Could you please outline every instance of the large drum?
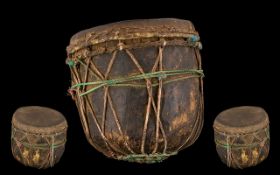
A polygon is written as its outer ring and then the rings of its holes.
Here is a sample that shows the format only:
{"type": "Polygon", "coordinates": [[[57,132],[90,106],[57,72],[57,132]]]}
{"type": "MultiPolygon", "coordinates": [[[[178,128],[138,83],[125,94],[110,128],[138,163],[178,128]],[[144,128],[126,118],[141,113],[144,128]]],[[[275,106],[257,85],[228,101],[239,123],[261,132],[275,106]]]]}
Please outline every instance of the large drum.
{"type": "Polygon", "coordinates": [[[200,134],[203,123],[203,93],[201,61],[199,50],[201,46],[198,34],[190,21],[175,19],[150,19],[148,20],[135,20],[119,22],[96,27],[79,32],[73,36],[67,49],[68,57],[66,61],[71,70],[72,86],[69,91],[75,101],[79,111],[85,134],[90,144],[105,155],[116,159],[142,163],[152,163],[161,161],[194,143],[200,134]]]}

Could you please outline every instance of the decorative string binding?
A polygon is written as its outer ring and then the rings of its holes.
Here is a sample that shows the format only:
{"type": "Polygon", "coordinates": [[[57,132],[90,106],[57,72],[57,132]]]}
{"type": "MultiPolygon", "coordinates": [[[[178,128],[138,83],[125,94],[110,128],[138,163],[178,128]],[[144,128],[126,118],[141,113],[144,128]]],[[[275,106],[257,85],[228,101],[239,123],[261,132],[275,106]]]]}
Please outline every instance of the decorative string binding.
{"type": "Polygon", "coordinates": [[[244,150],[249,149],[250,149],[251,153],[255,160],[252,161],[252,164],[257,163],[256,159],[257,160],[258,160],[260,155],[259,151],[262,151],[263,148],[265,152],[268,152],[267,148],[265,147],[265,143],[268,143],[270,139],[269,129],[268,126],[264,128],[257,131],[248,133],[240,134],[230,134],[222,132],[215,130],[215,132],[226,137],[226,143],[220,141],[216,138],[215,137],[215,142],[217,146],[218,147],[222,147],[227,150],[225,151],[227,152],[226,156],[227,162],[227,166],[231,167],[233,163],[239,168],[241,169],[243,168],[241,164],[233,158],[233,151],[239,151],[241,154],[241,163],[246,161],[247,163],[248,159],[247,156],[244,150]],[[243,137],[251,137],[257,139],[258,141],[250,143],[246,143],[240,144],[241,143],[236,143],[238,138],[239,139],[243,137]],[[265,137],[261,139],[257,135],[261,133],[265,133],[265,137]],[[251,150],[253,148],[258,149],[258,153],[256,150],[251,150]]]}
{"type": "Polygon", "coordinates": [[[51,134],[46,134],[32,133],[21,130],[12,125],[11,137],[11,141],[15,143],[14,146],[17,148],[12,148],[13,154],[17,150],[20,152],[19,156],[23,156],[22,158],[26,163],[31,164],[33,164],[28,159],[28,155],[24,152],[22,152],[22,145],[24,148],[28,148],[34,151],[37,150],[33,156],[33,160],[34,162],[39,161],[40,157],[38,150],[49,150],[47,154],[45,155],[49,155],[47,159],[43,161],[45,161],[45,163],[41,163],[39,168],[43,168],[44,164],[48,165],[48,162],[51,167],[55,165],[55,149],[59,148],[60,147],[64,147],[66,142],[66,138],[65,138],[61,141],[57,143],[55,143],[55,138],[60,135],[66,133],[66,128],[59,132],[51,134]],[[40,144],[28,143],[29,138],[30,136],[34,136],[37,140],[42,139],[49,143],[44,143],[40,144]],[[18,139],[19,138],[15,137],[16,133],[21,133],[22,137],[18,139]],[[27,142],[22,140],[27,139],[27,142]],[[49,138],[51,141],[49,142],[49,138]]]}
{"type": "Polygon", "coordinates": [[[167,153],[161,154],[156,153],[154,154],[131,154],[126,156],[122,156],[118,158],[121,160],[125,160],[129,162],[133,162],[137,161],[138,162],[153,163],[157,163],[161,162],[167,158],[171,156],[175,155],[179,152],[172,152],[174,153],[165,154],[167,153]]]}
{"type": "Polygon", "coordinates": [[[86,136],[91,145],[101,152],[110,157],[129,161],[150,163],[159,162],[165,159],[169,156],[174,155],[179,151],[192,144],[198,137],[201,131],[203,123],[203,86],[202,79],[204,76],[201,66],[201,58],[198,50],[201,46],[198,41],[200,38],[194,35],[182,43],[179,42],[165,41],[164,38],[160,38],[161,44],[155,43],[158,47],[158,55],[152,69],[149,73],[145,73],[143,69],[127,45],[123,44],[120,40],[118,49],[112,51],[112,57],[105,73],[103,74],[95,65],[91,60],[91,56],[87,57],[83,57],[76,53],[70,53],[68,58],[66,61],[70,68],[72,76],[72,87],[70,88],[70,92],[75,100],[80,113],[82,122],[86,136]],[[183,80],[190,78],[199,78],[200,86],[200,104],[197,110],[196,117],[190,134],[188,137],[178,149],[172,152],[167,152],[168,145],[166,136],[160,116],[161,106],[162,90],[163,84],[175,81],[183,80]],[[148,95],[148,99],[146,111],[144,118],[144,122],[143,133],[141,141],[141,153],[136,153],[130,146],[124,136],[123,130],[111,98],[110,92],[107,90],[111,86],[123,86],[146,87],[148,95]],[[175,46],[178,42],[181,46],[194,47],[195,56],[199,69],[195,70],[190,69],[176,70],[163,70],[162,63],[164,47],[170,44],[175,46]],[[140,74],[136,75],[130,76],[124,78],[108,79],[109,74],[113,64],[119,51],[126,53],[137,68],[140,74]],[[104,111],[107,107],[111,108],[116,125],[124,141],[124,145],[126,149],[122,150],[116,147],[106,137],[104,128],[105,124],[106,112],[104,111]],[[98,122],[95,112],[88,96],[88,94],[93,92],[100,88],[104,88],[104,105],[101,122],[98,122]],[[155,142],[153,150],[149,154],[145,150],[145,144],[147,135],[148,123],[153,109],[156,121],[155,142]],[[107,149],[106,152],[95,143],[90,133],[88,123],[87,108],[92,115],[93,120],[104,142],[107,149]],[[152,93],[152,87],[156,86],[158,86],[157,101],[154,100],[152,93]],[[160,132],[163,140],[163,150],[159,152],[158,150],[159,140],[159,134],[160,132]],[[79,75],[79,66],[84,66],[86,72],[84,76],[79,75]],[[93,82],[88,82],[88,76],[90,72],[97,80],[93,82]],[[145,80],[145,84],[131,84],[130,81],[145,80]],[[175,75],[182,76],[172,80],[166,80],[167,78],[175,75]],[[90,85],[94,85],[96,86],[86,91],[86,86],[90,85]],[[154,83],[153,78],[156,78],[158,82],[154,83]]]}
{"type": "MultiPolygon", "coordinates": [[[[131,76],[129,77],[114,79],[105,80],[90,82],[79,83],[75,85],[72,86],[69,91],[72,93],[71,91],[75,91],[80,88],[83,87],[90,85],[96,85],[95,87],[85,92],[80,94],[80,96],[86,95],[97,90],[97,89],[101,88],[105,86],[121,86],[126,87],[130,86],[135,87],[147,87],[144,85],[130,84],[124,83],[126,82],[138,80],[148,79],[153,78],[158,78],[158,80],[165,79],[170,76],[181,75],[190,75],[186,77],[182,77],[164,82],[162,83],[164,84],[184,79],[192,77],[204,77],[203,70],[202,70],[182,69],[184,70],[172,70],[160,71],[131,76]]],[[[158,84],[160,83],[155,83],[150,85],[153,87],[160,85],[158,84]]]]}

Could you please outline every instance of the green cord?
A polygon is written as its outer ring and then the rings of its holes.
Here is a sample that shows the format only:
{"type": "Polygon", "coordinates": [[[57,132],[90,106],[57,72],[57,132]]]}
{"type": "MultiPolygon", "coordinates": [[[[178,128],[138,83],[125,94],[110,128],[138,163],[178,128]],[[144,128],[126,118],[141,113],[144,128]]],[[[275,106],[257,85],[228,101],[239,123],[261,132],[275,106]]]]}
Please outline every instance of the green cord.
{"type": "MultiPolygon", "coordinates": [[[[16,139],[15,134],[17,132],[21,132],[22,134],[38,136],[39,138],[40,134],[30,133],[19,130],[21,129],[16,129],[12,124],[12,126],[11,140],[15,140],[14,141],[19,143],[28,148],[36,148],[44,150],[47,150],[51,148],[51,149],[55,149],[57,148],[65,145],[67,139],[66,138],[59,142],[54,144],[53,142],[51,145],[47,143],[42,143],[32,144],[25,141],[21,141],[16,139]]],[[[55,137],[53,136],[57,134],[55,134],[51,135],[45,135],[45,137],[55,137]]],[[[41,136],[42,138],[42,135],[41,136]]]]}
{"type": "Polygon", "coordinates": [[[54,144],[48,145],[50,144],[32,144],[20,141],[16,140],[18,139],[12,138],[15,142],[19,142],[21,144],[25,147],[30,148],[36,148],[44,150],[49,150],[51,147],[51,149],[55,149],[59,147],[64,146],[66,142],[66,139],[60,142],[61,143],[54,144]]]}
{"type": "MultiPolygon", "coordinates": [[[[123,78],[118,78],[114,79],[97,81],[91,82],[78,83],[78,84],[72,86],[71,89],[82,87],[89,85],[96,85],[96,86],[85,92],[79,95],[82,96],[88,94],[95,91],[100,88],[106,86],[121,86],[119,85],[125,86],[130,84],[124,84],[124,82],[128,82],[130,81],[147,79],[154,78],[163,79],[168,77],[169,76],[180,75],[187,74],[194,75],[198,77],[204,77],[203,70],[189,69],[183,69],[181,70],[172,70],[160,71],[148,73],[141,74],[139,75],[135,75],[123,78]]],[[[158,83],[155,85],[156,84],[151,85],[154,86],[158,85],[158,83]]]]}
{"type": "Polygon", "coordinates": [[[171,153],[163,153],[147,154],[133,154],[125,156],[121,156],[117,158],[120,160],[123,160],[131,162],[149,163],[154,163],[161,162],[165,159],[169,157],[177,154],[177,152],[173,152],[171,153]]]}
{"type": "Polygon", "coordinates": [[[69,60],[65,63],[67,63],[69,67],[73,67],[75,65],[75,61],[73,60],[69,60]]]}
{"type": "Polygon", "coordinates": [[[257,132],[254,133],[257,134],[261,132],[264,132],[266,135],[266,137],[261,141],[250,144],[243,144],[233,143],[227,144],[229,143],[225,143],[222,141],[217,140],[219,139],[215,139],[215,143],[220,146],[229,149],[227,148],[242,149],[248,147],[254,147],[259,145],[263,142],[267,142],[265,141],[270,140],[269,128],[267,127],[263,129],[262,129],[257,132]]]}
{"type": "Polygon", "coordinates": [[[252,147],[258,146],[260,143],[246,144],[230,144],[222,143],[216,140],[215,141],[216,145],[229,149],[228,148],[240,149],[252,147]]]}

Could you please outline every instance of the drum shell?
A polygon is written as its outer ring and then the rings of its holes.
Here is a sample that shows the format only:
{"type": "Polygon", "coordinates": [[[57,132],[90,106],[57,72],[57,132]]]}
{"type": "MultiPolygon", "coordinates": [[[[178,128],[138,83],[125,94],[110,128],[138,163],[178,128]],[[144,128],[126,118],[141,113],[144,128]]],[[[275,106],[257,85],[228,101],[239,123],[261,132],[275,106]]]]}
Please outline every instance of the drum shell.
{"type": "Polygon", "coordinates": [[[240,107],[235,107],[222,111],[216,118],[213,125],[214,129],[214,136],[216,145],[216,149],[221,160],[229,167],[241,169],[257,165],[267,158],[269,153],[270,145],[269,120],[268,115],[265,110],[260,107],[252,106],[238,106],[240,107]]]}
{"type": "Polygon", "coordinates": [[[215,131],[216,150],[217,150],[219,156],[223,163],[227,164],[229,167],[242,169],[243,168],[254,166],[260,163],[268,157],[270,147],[269,132],[269,126],[251,133],[238,134],[234,135],[215,131]],[[229,155],[232,160],[228,163],[229,155]],[[230,154],[227,152],[230,151],[230,154]],[[238,145],[238,147],[235,146],[238,145]]]}
{"type": "MultiPolygon", "coordinates": [[[[136,81],[131,83],[144,85],[135,87],[127,86],[113,86],[100,88],[92,93],[81,96],[77,94],[73,96],[79,111],[87,139],[95,148],[107,156],[118,159],[130,159],[128,155],[147,155],[143,160],[138,159],[132,161],[148,163],[153,163],[155,160],[149,160],[148,155],[162,155],[175,154],[179,151],[191,145],[197,138],[201,130],[203,119],[203,104],[202,81],[201,77],[195,77],[167,83],[163,83],[161,94],[161,103],[160,118],[163,129],[165,133],[160,132],[157,151],[154,151],[156,134],[156,116],[152,103],[147,127],[144,149],[141,149],[145,118],[149,97],[145,80],[136,81]],[[108,93],[110,97],[104,98],[105,93],[108,93]],[[104,103],[106,103],[106,107],[104,109],[104,103]]],[[[201,65],[200,54],[198,48],[183,44],[186,40],[182,37],[160,37],[142,38],[140,37],[136,39],[125,39],[121,41],[125,49],[121,48],[119,41],[105,41],[98,45],[94,45],[74,52],[69,51],[69,59],[76,62],[75,66],[71,68],[72,82],[73,87],[80,82],[92,82],[100,80],[88,70],[98,70],[101,77],[105,75],[111,60],[115,60],[106,79],[113,79],[141,74],[141,70],[136,66],[131,57],[132,54],[146,74],[151,71],[159,54],[159,49],[163,47],[162,56],[162,66],[163,70],[170,70],[187,69],[194,70],[201,69],[201,65]],[[81,58],[82,63],[77,61],[77,58],[81,58]]],[[[158,86],[152,88],[152,96],[156,105],[158,101],[158,86]]],[[[94,87],[90,85],[84,87],[83,92],[87,91],[94,87]]],[[[159,80],[154,78],[150,82],[156,82],[159,80]]],[[[163,156],[162,159],[167,158],[163,156]]]]}
{"type": "MultiPolygon", "coordinates": [[[[33,168],[43,169],[51,167],[58,163],[64,153],[67,135],[67,123],[62,114],[48,108],[42,107],[35,107],[26,107],[20,108],[15,112],[12,120],[11,135],[11,147],[12,153],[15,159],[26,166],[35,167],[33,168]],[[57,115],[61,115],[60,117],[61,122],[55,125],[50,125],[46,127],[41,127],[34,125],[28,125],[20,121],[25,118],[21,118],[17,116],[25,112],[36,120],[36,115],[32,116],[32,110],[44,113],[46,111],[57,115]]],[[[41,124],[38,121],[37,124],[41,124]]]]}

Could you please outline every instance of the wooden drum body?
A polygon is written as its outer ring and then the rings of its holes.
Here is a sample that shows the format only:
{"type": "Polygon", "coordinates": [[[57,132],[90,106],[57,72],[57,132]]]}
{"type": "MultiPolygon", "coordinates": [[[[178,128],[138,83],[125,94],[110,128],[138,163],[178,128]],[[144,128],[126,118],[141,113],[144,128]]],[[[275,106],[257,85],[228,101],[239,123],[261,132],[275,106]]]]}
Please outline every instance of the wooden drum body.
{"type": "Polygon", "coordinates": [[[142,163],[151,163],[158,162],[193,144],[199,135],[203,124],[203,100],[201,60],[199,50],[201,46],[198,35],[190,21],[175,19],[151,19],[149,20],[135,20],[109,24],[82,31],[73,36],[67,49],[68,54],[67,63],[71,69],[72,85],[69,91],[76,103],[87,139],[93,147],[107,156],[112,158],[142,163]]]}
{"type": "Polygon", "coordinates": [[[22,107],[16,110],[13,116],[12,122],[12,126],[11,145],[13,155],[18,161],[27,166],[38,168],[46,168],[54,166],[60,159],[63,154],[65,148],[67,127],[67,123],[63,115],[57,111],[49,108],[36,106],[31,106],[27,107],[22,107]]]}
{"type": "Polygon", "coordinates": [[[215,136],[216,148],[220,158],[229,167],[238,168],[240,169],[257,165],[265,159],[266,159],[269,153],[270,140],[269,127],[269,121],[267,113],[260,107],[246,106],[241,107],[237,107],[226,110],[219,114],[215,120],[214,124],[215,136]]]}

